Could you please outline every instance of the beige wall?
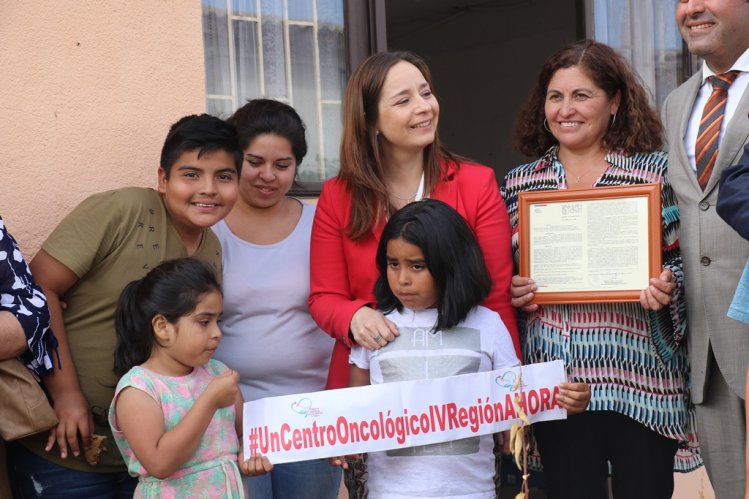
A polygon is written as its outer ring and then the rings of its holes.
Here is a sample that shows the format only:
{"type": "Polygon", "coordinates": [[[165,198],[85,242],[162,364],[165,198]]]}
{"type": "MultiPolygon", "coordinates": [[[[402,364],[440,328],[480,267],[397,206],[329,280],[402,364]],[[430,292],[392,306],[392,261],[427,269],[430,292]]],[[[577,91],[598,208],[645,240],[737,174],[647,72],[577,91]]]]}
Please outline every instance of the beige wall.
{"type": "Polygon", "coordinates": [[[126,185],[154,186],[161,144],[170,124],[183,115],[205,111],[201,9],[200,0],[3,0],[0,4],[0,168],[0,214],[29,259],[63,216],[89,194],[126,185]]]}

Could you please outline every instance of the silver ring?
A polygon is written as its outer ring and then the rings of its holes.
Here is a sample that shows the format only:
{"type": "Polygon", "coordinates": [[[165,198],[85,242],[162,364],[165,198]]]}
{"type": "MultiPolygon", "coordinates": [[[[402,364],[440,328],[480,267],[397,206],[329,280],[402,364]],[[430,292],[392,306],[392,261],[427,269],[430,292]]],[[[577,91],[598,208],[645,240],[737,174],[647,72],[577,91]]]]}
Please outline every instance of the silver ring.
{"type": "Polygon", "coordinates": [[[376,341],[374,342],[379,343],[383,338],[383,336],[382,335],[378,333],[377,336],[373,337],[373,341],[376,341]]]}

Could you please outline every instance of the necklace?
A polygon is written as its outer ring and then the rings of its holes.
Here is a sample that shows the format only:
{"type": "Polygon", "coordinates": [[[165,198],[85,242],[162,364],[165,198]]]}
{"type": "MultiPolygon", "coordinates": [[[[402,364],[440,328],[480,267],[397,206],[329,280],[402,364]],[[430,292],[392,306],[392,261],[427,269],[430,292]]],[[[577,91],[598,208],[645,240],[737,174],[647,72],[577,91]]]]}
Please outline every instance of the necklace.
{"type": "MultiPolygon", "coordinates": [[[[574,184],[577,185],[587,183],[587,179],[591,178],[590,171],[584,171],[581,175],[577,175],[573,173],[569,175],[569,172],[565,172],[568,182],[572,183],[573,176],[574,178],[574,184]]],[[[598,178],[596,175],[592,178],[598,178]]]]}
{"type": "MultiPolygon", "coordinates": [[[[419,185],[415,194],[408,198],[403,198],[392,192],[388,192],[388,195],[407,204],[413,201],[420,201],[424,196],[424,174],[422,173],[419,185]]],[[[390,203],[387,203],[385,207],[385,219],[389,221],[390,215],[390,203]]]]}
{"type": "Polygon", "coordinates": [[[387,193],[394,198],[401,201],[405,202],[407,204],[413,201],[417,201],[422,199],[423,195],[424,187],[424,174],[422,173],[418,188],[414,194],[408,197],[402,197],[397,194],[393,192],[387,193]]]}
{"type": "Polygon", "coordinates": [[[402,197],[393,192],[390,192],[389,195],[398,200],[403,201],[407,203],[409,203],[414,200],[418,192],[418,189],[414,194],[408,197],[402,197]]]}

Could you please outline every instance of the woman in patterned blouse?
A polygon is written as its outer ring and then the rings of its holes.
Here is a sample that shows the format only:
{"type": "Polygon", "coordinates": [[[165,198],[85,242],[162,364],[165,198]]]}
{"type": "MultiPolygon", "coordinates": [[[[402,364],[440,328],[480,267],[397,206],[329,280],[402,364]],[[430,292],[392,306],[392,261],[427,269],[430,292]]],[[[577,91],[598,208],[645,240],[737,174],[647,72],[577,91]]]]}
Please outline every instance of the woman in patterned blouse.
{"type": "Polygon", "coordinates": [[[581,41],[564,48],[547,60],[521,113],[515,132],[515,145],[523,154],[540,159],[509,171],[501,187],[513,230],[512,240],[516,270],[518,262],[518,196],[519,192],[661,183],[663,272],[640,295],[640,303],[530,305],[536,285],[530,277],[513,276],[511,291],[514,306],[520,309],[520,332],[525,364],[563,359],[570,380],[589,383],[592,393],[588,411],[565,420],[534,424],[534,433],[543,465],[550,498],[599,498],[603,496],[610,463],[614,498],[670,498],[673,490],[673,472],[693,469],[701,464],[692,427],[693,415],[688,388],[688,364],[684,342],[685,326],[682,264],[679,247],[679,212],[674,194],[665,177],[667,155],[658,150],[662,145],[662,125],[649,103],[647,92],[624,60],[611,47],[592,41],[581,41]]]}

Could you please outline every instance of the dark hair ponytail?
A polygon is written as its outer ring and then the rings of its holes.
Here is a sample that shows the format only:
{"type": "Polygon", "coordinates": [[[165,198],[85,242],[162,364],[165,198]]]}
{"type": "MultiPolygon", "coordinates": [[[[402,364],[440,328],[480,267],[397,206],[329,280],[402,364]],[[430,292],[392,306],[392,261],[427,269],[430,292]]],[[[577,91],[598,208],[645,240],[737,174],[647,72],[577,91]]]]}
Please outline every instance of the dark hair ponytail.
{"type": "Polygon", "coordinates": [[[150,324],[143,324],[145,317],[138,313],[138,289],[142,280],[130,282],[123,290],[120,296],[115,317],[115,326],[117,341],[114,370],[120,376],[126,373],[133,366],[143,364],[150,356],[154,340],[150,328],[150,324]]]}
{"type": "Polygon", "coordinates": [[[156,342],[152,326],[152,319],[158,315],[162,315],[171,323],[195,310],[202,295],[214,291],[221,291],[214,270],[205,262],[192,258],[184,258],[163,262],[141,279],[128,284],[121,293],[115,315],[115,327],[117,344],[114,355],[114,370],[117,375],[122,376],[133,367],[147,361],[156,342]]]}

